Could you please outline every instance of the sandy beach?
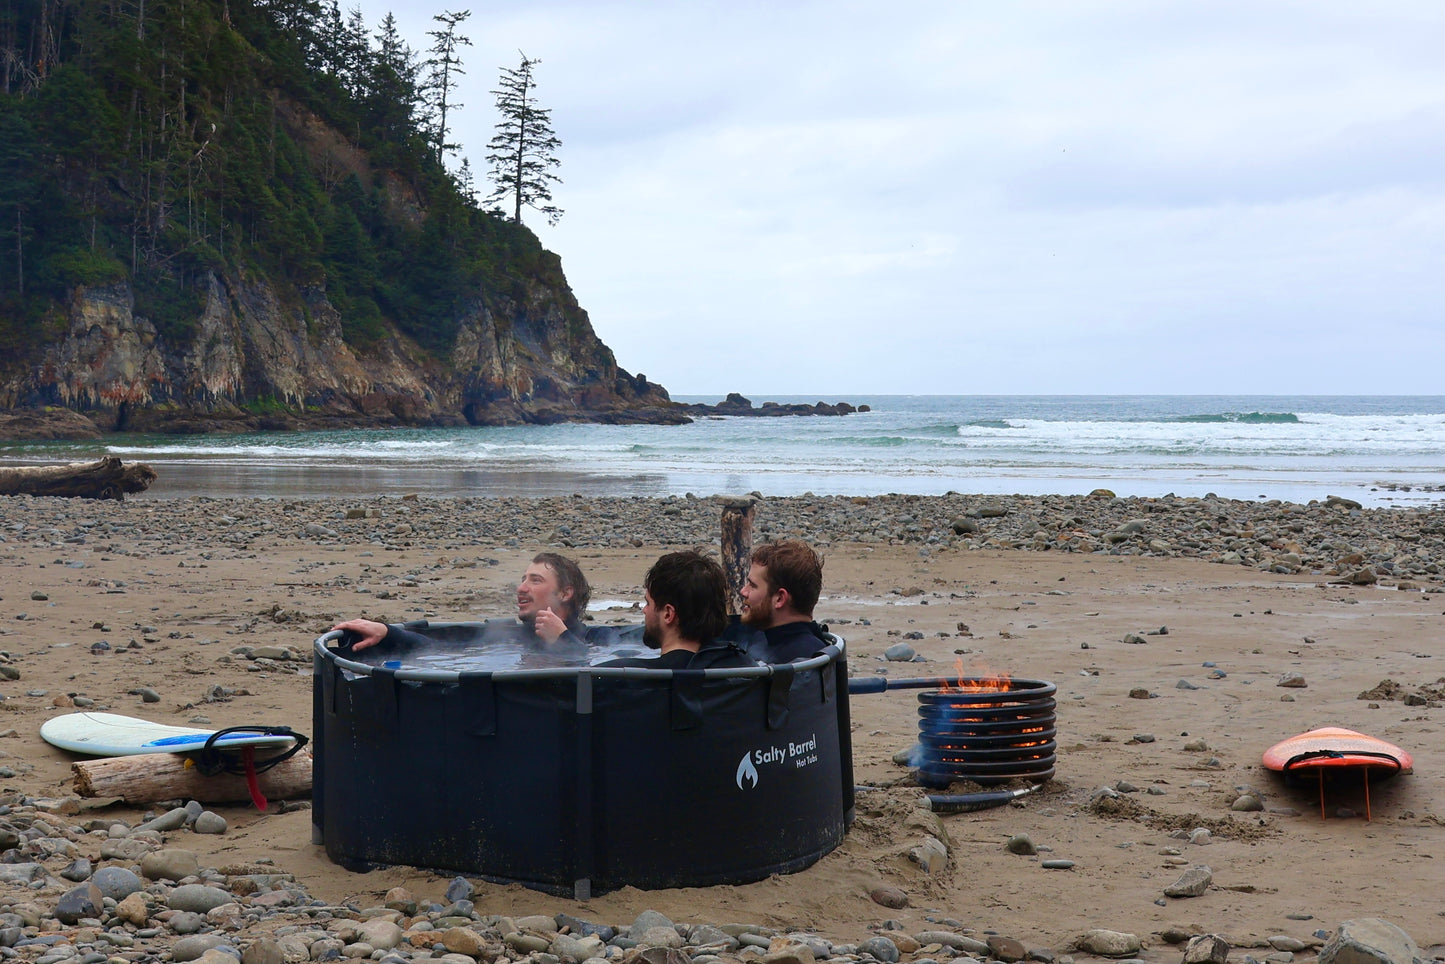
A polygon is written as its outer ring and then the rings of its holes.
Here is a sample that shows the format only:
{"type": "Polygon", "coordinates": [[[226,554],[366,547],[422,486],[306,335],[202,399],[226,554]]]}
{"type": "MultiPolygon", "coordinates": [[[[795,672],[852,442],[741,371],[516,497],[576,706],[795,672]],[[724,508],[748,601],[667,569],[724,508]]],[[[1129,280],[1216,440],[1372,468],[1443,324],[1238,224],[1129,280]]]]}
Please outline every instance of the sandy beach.
{"type": "MultiPolygon", "coordinates": [[[[476,882],[478,914],[571,914],[590,921],[625,924],[649,907],[680,923],[750,922],[856,944],[877,933],[939,930],[1011,937],[1039,953],[1070,954],[1077,934],[1100,927],[1139,935],[1145,959],[1178,960],[1164,936],[1171,928],[1225,936],[1238,960],[1280,953],[1267,940],[1282,935],[1302,940],[1301,961],[1344,919],[1382,916],[1409,932],[1427,957],[1445,955],[1445,923],[1437,896],[1445,850],[1445,777],[1440,752],[1445,600],[1427,571],[1436,513],[1360,516],[1355,544],[1295,545],[1300,565],[1230,565],[1094,535],[1095,552],[1023,551],[964,538],[927,541],[928,530],[869,538],[782,522],[759,506],[760,535],[796,529],[825,545],[825,587],[818,617],[847,639],[853,676],[1004,673],[1058,684],[1058,775],[1039,792],[994,811],[936,816],[922,809],[923,795],[891,757],[915,741],[916,697],[907,690],[852,698],[854,760],[859,784],[858,820],[842,846],[808,870],[747,885],[602,895],[582,904],[512,886],[476,882]],[[1288,787],[1260,767],[1260,753],[1279,739],[1322,725],[1340,725],[1388,739],[1413,753],[1416,772],[1374,785],[1367,823],[1362,792],[1332,791],[1323,820],[1315,791],[1288,787]],[[1364,582],[1318,560],[1378,539],[1380,530],[1418,530],[1410,545],[1419,576],[1364,582]],[[948,865],[930,875],[907,856],[930,831],[949,844],[948,865]],[[1164,897],[1184,871],[1208,865],[1213,883],[1197,898],[1164,897]],[[879,885],[903,891],[909,906],[889,910],[869,898],[879,885]],[[926,662],[885,662],[884,649],[906,640],[926,662]],[[1028,857],[1004,849],[1013,835],[1027,834],[1042,852],[1028,857]],[[1265,809],[1235,812],[1231,804],[1253,790],[1265,809]],[[1072,870],[1044,870],[1042,859],[1072,860],[1072,870]],[[1302,674],[1305,686],[1279,687],[1286,673],[1302,674]],[[1208,843],[1177,839],[1202,826],[1208,843]],[[1399,686],[1359,698],[1388,679],[1399,686]]],[[[41,722],[80,704],[164,722],[283,723],[310,731],[310,641],[341,617],[470,619],[508,613],[516,577],[535,550],[551,545],[574,554],[590,574],[596,600],[637,601],[643,572],[661,551],[707,541],[708,500],[685,508],[696,529],[668,528],[670,501],[570,502],[574,518],[509,507],[516,524],[467,539],[466,519],[498,516],[479,500],[156,501],[104,504],[22,499],[0,500],[0,649],[19,678],[0,683],[0,763],[6,802],[71,795],[71,756],[38,739],[41,722]],[[238,647],[289,646],[300,659],[255,663],[238,647]],[[215,685],[237,691],[227,702],[203,702],[215,685]],[[377,517],[346,520],[347,508],[375,507],[377,517]],[[140,687],[161,697],[144,704],[140,687]]],[[[218,837],[175,831],[166,844],[197,851],[204,866],[251,865],[266,857],[326,902],[373,906],[395,885],[437,901],[451,879],[403,867],[349,874],[310,843],[310,812],[222,807],[230,829],[218,837]]],[[[0,903],[60,893],[3,884],[0,903]]],[[[102,812],[134,824],[141,810],[120,804],[102,812]]],[[[96,835],[79,835],[75,846],[98,863],[96,835]]],[[[789,519],[807,519],[807,505],[791,504],[789,519]]]]}

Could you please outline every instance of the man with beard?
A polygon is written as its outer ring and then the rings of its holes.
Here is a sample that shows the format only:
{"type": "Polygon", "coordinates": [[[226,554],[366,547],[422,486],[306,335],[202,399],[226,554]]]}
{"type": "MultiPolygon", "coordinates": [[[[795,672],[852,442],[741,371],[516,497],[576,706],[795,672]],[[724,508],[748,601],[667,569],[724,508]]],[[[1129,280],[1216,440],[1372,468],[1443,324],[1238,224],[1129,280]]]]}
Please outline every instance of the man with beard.
{"type": "Polygon", "coordinates": [[[667,554],[659,558],[649,570],[644,581],[644,640],[649,647],[660,651],[656,657],[624,657],[605,661],[599,666],[675,669],[737,668],[757,665],[738,645],[717,639],[727,626],[727,579],[720,565],[695,550],[667,554]]]}
{"type": "Polygon", "coordinates": [[[830,643],[820,625],[813,621],[813,612],[821,591],[822,561],[810,546],[799,540],[782,540],[762,545],[753,551],[749,573],[740,592],[742,602],[741,623],[754,631],[747,645],[748,652],[762,662],[779,663],[808,658],[830,643]]]}
{"type": "MultiPolygon", "coordinates": [[[[517,620],[492,620],[487,623],[488,633],[516,633],[525,641],[550,647],[560,643],[565,647],[584,647],[592,631],[580,620],[590,598],[591,589],[578,564],[573,560],[556,553],[544,552],[537,555],[526,569],[516,590],[517,620]]],[[[349,631],[361,637],[352,646],[353,651],[365,649],[384,642],[390,647],[408,648],[428,645],[432,642],[427,636],[404,627],[358,618],[336,624],[332,630],[349,631]]]]}

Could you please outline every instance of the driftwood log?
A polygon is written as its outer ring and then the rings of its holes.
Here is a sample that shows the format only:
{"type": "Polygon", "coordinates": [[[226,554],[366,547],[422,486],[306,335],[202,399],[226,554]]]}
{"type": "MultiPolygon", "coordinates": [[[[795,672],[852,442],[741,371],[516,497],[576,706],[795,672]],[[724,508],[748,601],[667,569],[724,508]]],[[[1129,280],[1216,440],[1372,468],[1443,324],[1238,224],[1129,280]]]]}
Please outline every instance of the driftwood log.
{"type": "Polygon", "coordinates": [[[146,463],[133,463],[127,466],[114,456],[108,456],[94,462],[30,467],[0,468],[0,495],[24,495],[124,500],[124,494],[144,491],[157,477],[155,471],[146,463]]]}
{"type": "MultiPolygon", "coordinates": [[[[194,799],[205,804],[241,803],[251,801],[244,776],[227,774],[206,776],[193,766],[186,766],[187,756],[171,753],[158,753],[82,760],[72,764],[75,791],[82,797],[118,797],[129,803],[148,803],[165,800],[194,799]]],[[[312,786],[312,757],[310,747],[305,747],[294,756],[259,774],[258,785],[268,801],[308,796],[312,786]]]]}
{"type": "Polygon", "coordinates": [[[723,564],[729,587],[727,612],[731,615],[739,614],[740,593],[751,568],[752,528],[755,512],[755,500],[748,498],[729,499],[724,503],[721,518],[720,545],[723,564]]]}

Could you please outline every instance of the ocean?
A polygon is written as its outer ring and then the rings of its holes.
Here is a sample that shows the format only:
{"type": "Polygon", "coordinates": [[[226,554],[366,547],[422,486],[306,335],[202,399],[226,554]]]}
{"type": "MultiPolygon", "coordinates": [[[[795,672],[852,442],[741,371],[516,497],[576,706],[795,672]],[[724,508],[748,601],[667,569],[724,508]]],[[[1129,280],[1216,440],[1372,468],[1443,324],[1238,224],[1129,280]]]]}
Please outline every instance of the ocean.
{"type": "MultiPolygon", "coordinates": [[[[1125,496],[1199,496],[1306,501],[1336,494],[1370,505],[1418,505],[1445,502],[1445,396],[893,396],[824,397],[872,407],[870,412],[840,417],[706,418],[684,426],[565,425],[485,428],[364,430],[192,437],[123,435],[86,443],[0,443],[0,460],[14,464],[87,459],[109,454],[154,465],[160,478],[141,498],[165,499],[200,495],[280,497],[399,495],[412,492],[433,496],[560,495],[664,496],[669,494],[862,495],[886,493],[1079,494],[1103,487],[1125,496]]],[[[778,402],[818,402],[814,397],[770,396],[778,402]]],[[[678,400],[714,402],[719,398],[682,396],[678,400]]]]}

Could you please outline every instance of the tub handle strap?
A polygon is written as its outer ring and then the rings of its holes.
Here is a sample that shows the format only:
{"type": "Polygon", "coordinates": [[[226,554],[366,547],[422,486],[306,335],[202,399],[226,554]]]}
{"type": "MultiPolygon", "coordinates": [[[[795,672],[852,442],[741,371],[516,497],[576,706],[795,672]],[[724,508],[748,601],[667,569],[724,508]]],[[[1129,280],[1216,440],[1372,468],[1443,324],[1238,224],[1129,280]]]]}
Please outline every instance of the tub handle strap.
{"type": "Polygon", "coordinates": [[[497,735],[497,705],[495,683],[490,673],[483,675],[474,676],[463,674],[459,677],[459,693],[462,697],[461,705],[467,707],[466,733],[470,736],[485,737],[493,737],[497,735]]]}
{"type": "Polygon", "coordinates": [[[790,699],[796,668],[790,663],[772,665],[773,672],[770,678],[767,713],[767,729],[772,730],[780,729],[787,723],[790,711],[790,699]]]}
{"type": "Polygon", "coordinates": [[[672,731],[681,731],[701,728],[703,717],[701,691],[705,674],[703,670],[692,670],[681,669],[673,670],[670,689],[670,727],[672,731]]]}
{"type": "Polygon", "coordinates": [[[368,704],[370,712],[358,715],[355,721],[370,732],[394,733],[398,725],[398,708],[397,681],[394,670],[376,668],[364,681],[359,679],[356,683],[369,683],[370,697],[368,704]]]}
{"type": "Polygon", "coordinates": [[[832,664],[824,666],[819,672],[821,687],[821,700],[825,705],[836,698],[837,680],[832,664]]]}

